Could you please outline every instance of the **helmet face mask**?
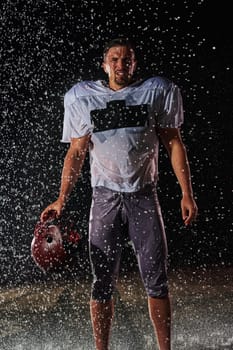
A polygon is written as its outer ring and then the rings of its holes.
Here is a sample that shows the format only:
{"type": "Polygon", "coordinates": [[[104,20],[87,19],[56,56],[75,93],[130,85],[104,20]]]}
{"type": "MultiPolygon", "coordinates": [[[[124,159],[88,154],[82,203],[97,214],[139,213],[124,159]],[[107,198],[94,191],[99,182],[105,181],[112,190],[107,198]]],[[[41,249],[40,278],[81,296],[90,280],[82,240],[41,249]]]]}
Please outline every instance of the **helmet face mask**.
{"type": "Polygon", "coordinates": [[[33,259],[39,268],[45,272],[55,271],[65,267],[70,259],[71,255],[76,249],[79,243],[80,237],[78,233],[67,226],[63,227],[60,223],[48,222],[44,223],[38,222],[35,227],[34,232],[34,236],[31,243],[31,255],[33,259]]]}

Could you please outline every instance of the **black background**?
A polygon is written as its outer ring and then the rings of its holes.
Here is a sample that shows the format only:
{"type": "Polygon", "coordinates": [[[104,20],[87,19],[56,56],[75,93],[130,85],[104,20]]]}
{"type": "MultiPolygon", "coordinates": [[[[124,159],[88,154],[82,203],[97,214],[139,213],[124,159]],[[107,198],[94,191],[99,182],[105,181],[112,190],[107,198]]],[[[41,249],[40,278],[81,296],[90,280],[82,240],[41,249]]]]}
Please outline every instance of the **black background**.
{"type": "MultiPolygon", "coordinates": [[[[233,261],[232,214],[232,76],[232,41],[230,37],[231,12],[225,2],[199,1],[81,1],[3,1],[1,5],[1,138],[1,203],[0,248],[1,284],[14,284],[47,278],[34,263],[29,252],[34,228],[41,212],[58,194],[63,160],[68,146],[60,142],[63,118],[63,98],[66,91],[79,80],[105,78],[101,70],[102,48],[106,41],[120,35],[129,36],[137,42],[139,58],[138,76],[163,75],[173,80],[180,86],[184,100],[185,122],[182,128],[182,135],[188,151],[195,195],[199,209],[198,221],[190,228],[183,227],[180,211],[180,191],[163,146],[160,150],[160,177],[158,188],[168,238],[170,267],[183,266],[196,266],[204,269],[207,265],[231,265],[233,261]]],[[[80,270],[89,274],[89,265],[86,242],[90,197],[90,184],[89,165],[87,159],[83,172],[67,206],[66,213],[74,216],[84,241],[81,259],[72,271],[74,277],[80,270]]],[[[135,264],[131,253],[127,255],[135,264]]]]}

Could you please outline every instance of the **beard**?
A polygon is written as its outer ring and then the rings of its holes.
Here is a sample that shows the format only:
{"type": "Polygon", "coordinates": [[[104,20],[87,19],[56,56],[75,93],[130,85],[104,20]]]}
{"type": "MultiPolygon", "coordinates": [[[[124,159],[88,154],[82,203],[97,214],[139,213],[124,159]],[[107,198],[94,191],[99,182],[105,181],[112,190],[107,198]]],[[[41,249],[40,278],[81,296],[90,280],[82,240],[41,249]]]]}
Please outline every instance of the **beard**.
{"type": "Polygon", "coordinates": [[[114,80],[117,85],[122,86],[126,85],[130,83],[132,78],[132,75],[121,75],[123,76],[116,75],[114,80]]]}

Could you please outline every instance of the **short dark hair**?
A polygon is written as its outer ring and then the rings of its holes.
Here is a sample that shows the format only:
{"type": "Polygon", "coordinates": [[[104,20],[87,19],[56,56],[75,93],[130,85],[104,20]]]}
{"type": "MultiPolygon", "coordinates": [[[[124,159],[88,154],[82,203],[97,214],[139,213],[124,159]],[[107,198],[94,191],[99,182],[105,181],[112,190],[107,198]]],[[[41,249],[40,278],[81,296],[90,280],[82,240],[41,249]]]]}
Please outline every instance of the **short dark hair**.
{"type": "Polygon", "coordinates": [[[113,39],[105,44],[103,51],[103,55],[105,56],[107,52],[108,52],[110,48],[118,46],[126,46],[133,50],[136,57],[136,47],[133,41],[125,37],[121,37],[113,39]]]}

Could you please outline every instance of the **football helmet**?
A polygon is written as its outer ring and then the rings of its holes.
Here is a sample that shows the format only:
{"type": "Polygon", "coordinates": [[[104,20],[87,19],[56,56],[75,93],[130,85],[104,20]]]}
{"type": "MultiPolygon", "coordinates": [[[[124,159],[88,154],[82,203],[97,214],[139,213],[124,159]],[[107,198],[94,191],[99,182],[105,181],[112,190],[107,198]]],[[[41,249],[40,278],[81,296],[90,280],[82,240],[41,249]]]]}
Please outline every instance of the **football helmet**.
{"type": "Polygon", "coordinates": [[[54,271],[64,266],[72,256],[77,249],[81,238],[77,231],[73,229],[72,225],[68,225],[64,226],[61,222],[57,221],[50,221],[48,222],[38,222],[35,227],[34,232],[34,236],[31,243],[31,255],[37,266],[45,272],[54,271]]]}

